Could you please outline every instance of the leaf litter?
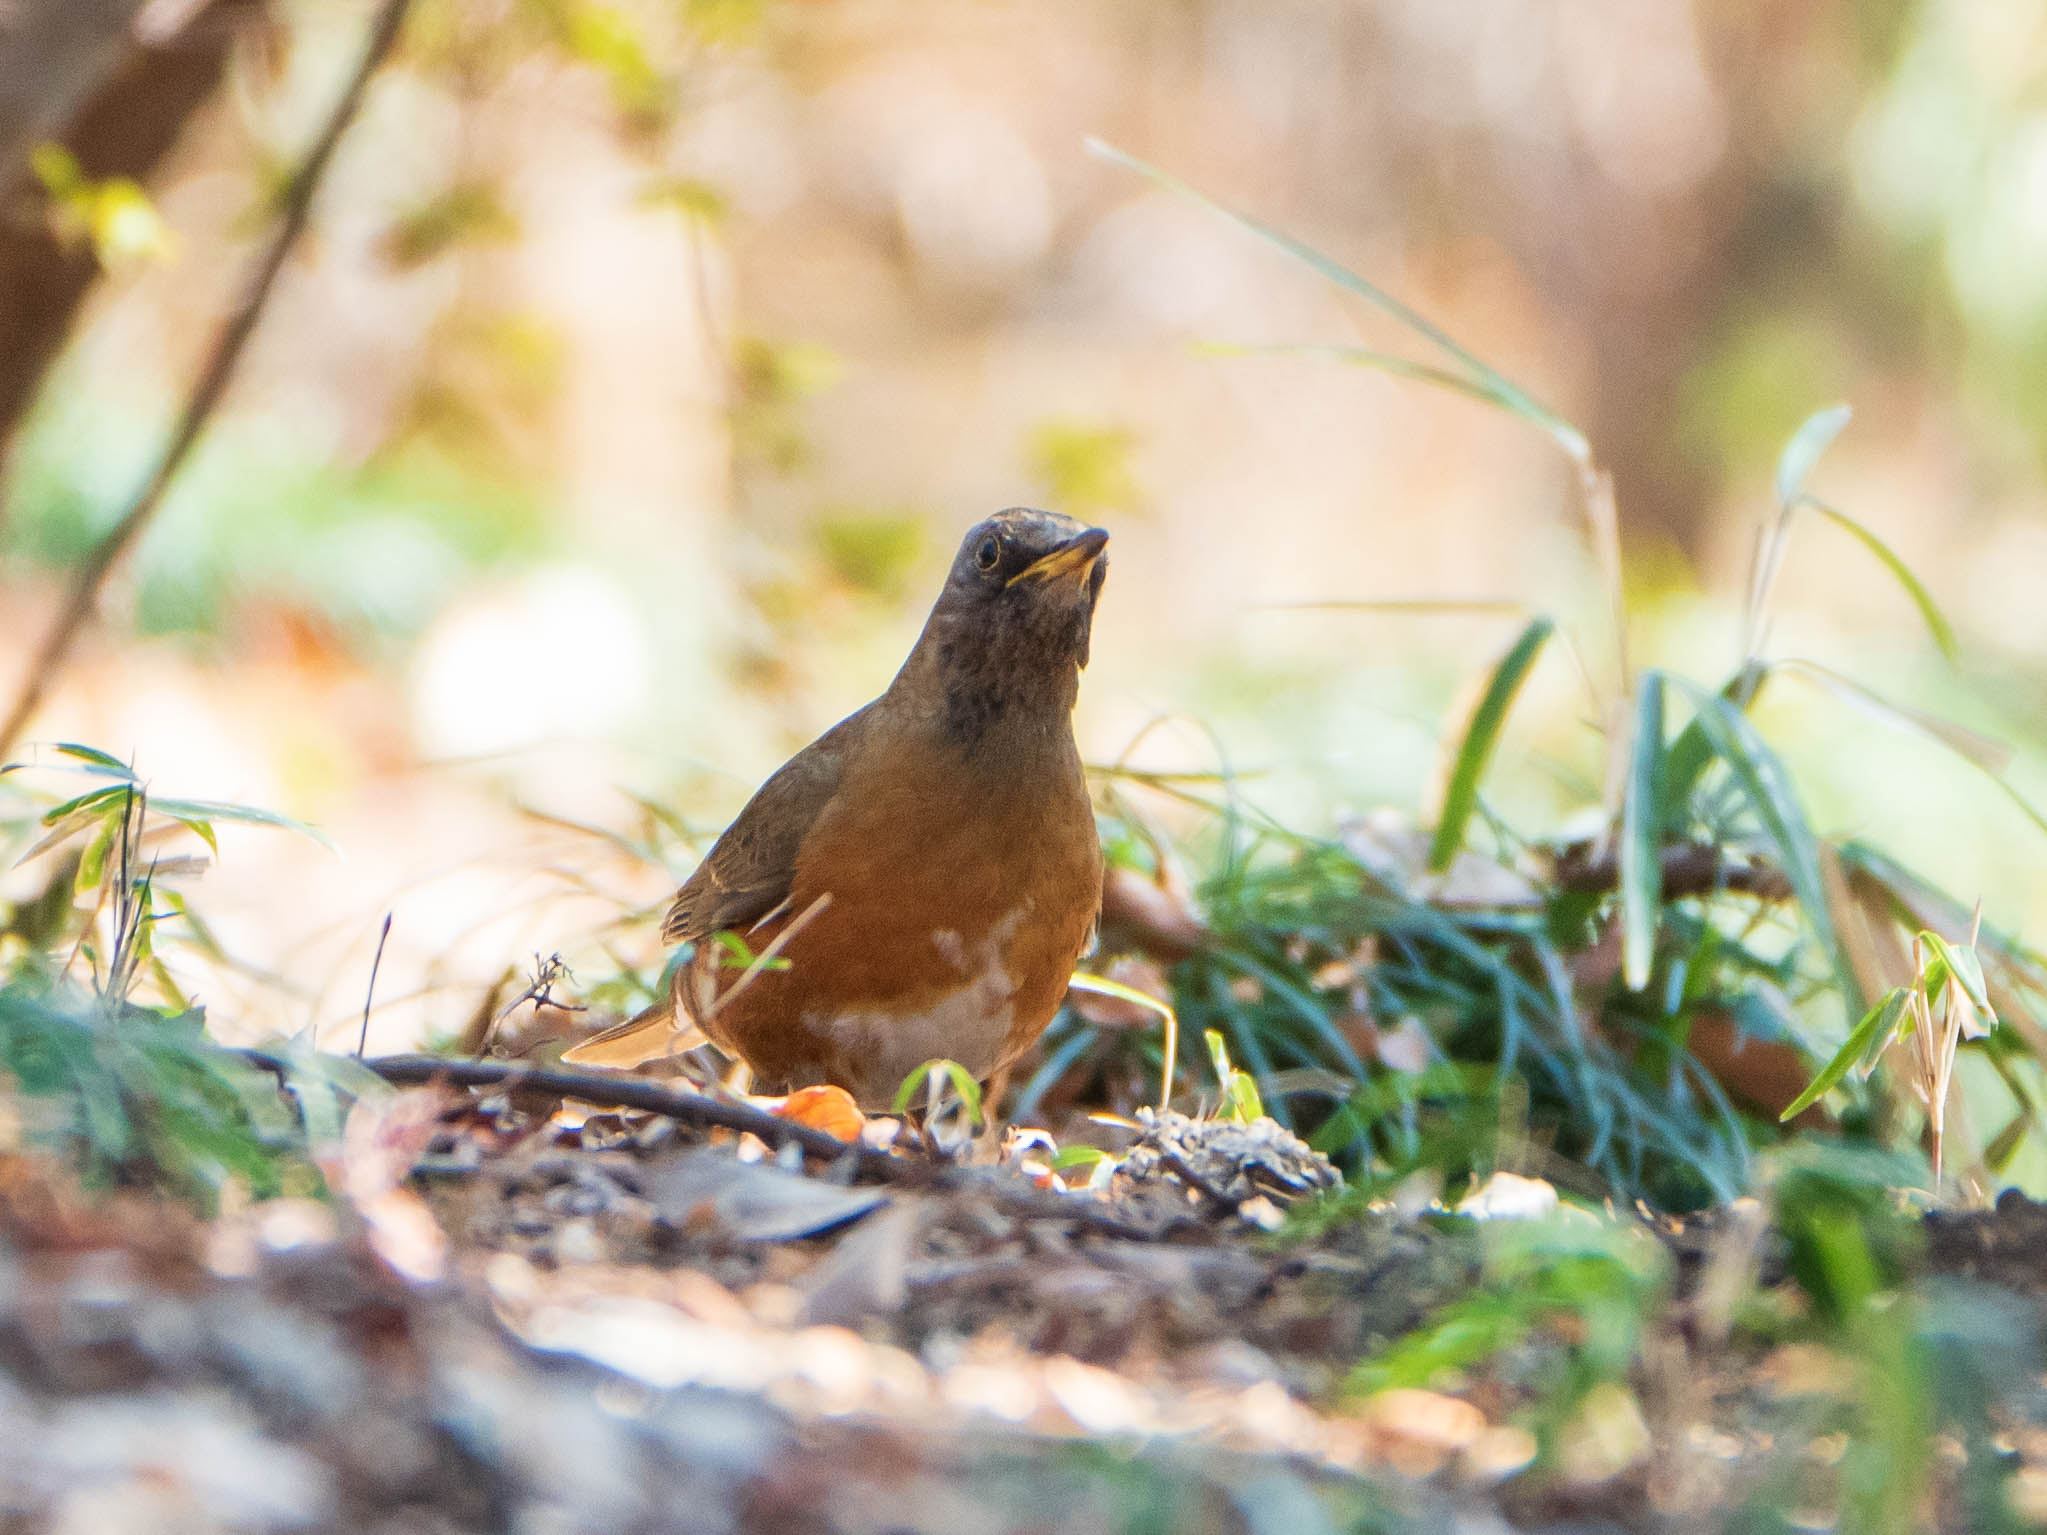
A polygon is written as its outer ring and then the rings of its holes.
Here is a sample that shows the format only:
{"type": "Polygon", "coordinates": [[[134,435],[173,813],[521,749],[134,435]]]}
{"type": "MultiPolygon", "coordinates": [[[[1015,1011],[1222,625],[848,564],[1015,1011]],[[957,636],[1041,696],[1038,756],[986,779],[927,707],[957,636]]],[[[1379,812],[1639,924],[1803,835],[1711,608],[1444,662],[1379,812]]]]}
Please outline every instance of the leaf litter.
{"type": "MultiPolygon", "coordinates": [[[[1562,1205],[1548,1183],[1502,1171],[1452,1209],[1368,1198],[1270,1119],[1150,1114],[1124,1125],[1125,1148],[1087,1166],[1092,1189],[1062,1192],[1042,1136],[989,1165],[943,1162],[897,1126],[896,1175],[724,1130],[507,1090],[432,1088],[358,1103],[323,1164],[338,1200],[284,1198],[227,1208],[209,1223],[131,1193],[88,1201],[51,1162],[1,1156],[0,1495],[24,1528],[169,1529],[194,1507],[233,1530],[551,1529],[872,1532],[1138,1530],[1160,1509],[1187,1531],[1718,1528],[1753,1499],[1793,1497],[1845,1519],[1854,1451],[1840,1447],[1876,1371],[1810,1325],[1826,1281],[1801,1276],[1800,1209],[1862,1198],[1836,1169],[1794,1168],[1771,1196],[1684,1218],[1562,1205]]],[[[2047,1506],[2047,1409],[2022,1337],[2039,1330],[2047,1209],[2009,1195],[1997,1209],[1870,1226],[1873,1265],[1947,1288],[1898,1294],[1953,1351],[2019,1359],[2019,1382],[1990,1403],[1996,1446],[1951,1442],[1925,1528],[1971,1529],[1966,1467],[2000,1459],[2012,1512],[2047,1506]]]]}

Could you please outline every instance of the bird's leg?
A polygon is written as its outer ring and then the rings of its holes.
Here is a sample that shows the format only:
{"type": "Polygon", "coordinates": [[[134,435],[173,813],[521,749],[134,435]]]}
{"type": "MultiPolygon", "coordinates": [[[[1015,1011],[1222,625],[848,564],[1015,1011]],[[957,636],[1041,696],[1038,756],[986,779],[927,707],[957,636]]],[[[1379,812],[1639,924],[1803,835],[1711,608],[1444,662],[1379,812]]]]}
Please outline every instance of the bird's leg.
{"type": "Polygon", "coordinates": [[[1008,1091],[1011,1067],[1005,1064],[992,1073],[985,1084],[982,1096],[982,1125],[973,1145],[971,1159],[976,1162],[994,1162],[1000,1160],[1006,1126],[996,1112],[1008,1091]]]}

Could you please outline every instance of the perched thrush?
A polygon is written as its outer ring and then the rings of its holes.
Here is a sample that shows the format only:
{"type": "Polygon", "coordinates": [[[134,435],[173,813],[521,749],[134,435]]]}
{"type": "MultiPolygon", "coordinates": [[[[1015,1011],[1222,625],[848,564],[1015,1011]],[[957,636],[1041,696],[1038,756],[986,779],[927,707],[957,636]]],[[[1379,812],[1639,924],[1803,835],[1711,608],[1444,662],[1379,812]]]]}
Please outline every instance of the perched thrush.
{"type": "Polygon", "coordinates": [[[1011,508],[969,531],[915,647],[886,692],[799,752],[762,786],[678,893],[662,927],[665,940],[695,944],[667,1006],[642,1015],[569,1051],[570,1063],[628,1066],[669,1052],[681,1016],[751,1068],[759,1085],[772,1090],[832,1082],[870,1108],[884,1106],[918,1065],[942,1056],[983,1078],[1007,1066],[1039,1037],[1056,1011],[1100,909],[1103,860],[1070,720],[1106,565],[1107,533],[1053,513],[1011,508]],[[787,967],[746,963],[773,948],[787,967]],[[728,931],[744,938],[744,951],[716,939],[728,931]]]}

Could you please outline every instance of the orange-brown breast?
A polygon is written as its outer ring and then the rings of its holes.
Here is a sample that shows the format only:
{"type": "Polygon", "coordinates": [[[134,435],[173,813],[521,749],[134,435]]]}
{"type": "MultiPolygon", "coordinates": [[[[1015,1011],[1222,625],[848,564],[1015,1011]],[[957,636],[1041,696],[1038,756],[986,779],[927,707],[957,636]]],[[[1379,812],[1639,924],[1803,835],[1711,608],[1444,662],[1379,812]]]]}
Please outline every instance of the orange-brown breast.
{"type": "Polygon", "coordinates": [[[711,1038],[746,1060],[766,1088],[837,1082],[868,1107],[885,1107],[907,1075],[926,1060],[945,1056],[984,1078],[1032,1045],[1056,1012],[1099,909],[1102,869],[1099,843],[1077,757],[1025,775],[962,771],[958,762],[933,754],[893,754],[887,767],[855,757],[841,791],[802,843],[788,906],[746,937],[757,953],[827,893],[833,899],[781,950],[789,968],[762,972],[714,1013],[706,1004],[741,974],[713,943],[700,944],[683,1001],[711,1038]]]}

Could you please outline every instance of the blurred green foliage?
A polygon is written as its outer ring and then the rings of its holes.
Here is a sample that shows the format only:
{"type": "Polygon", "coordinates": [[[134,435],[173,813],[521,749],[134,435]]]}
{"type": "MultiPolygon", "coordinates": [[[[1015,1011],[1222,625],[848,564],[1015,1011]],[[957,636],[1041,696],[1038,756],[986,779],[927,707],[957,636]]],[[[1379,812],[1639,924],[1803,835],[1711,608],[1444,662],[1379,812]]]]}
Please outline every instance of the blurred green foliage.
{"type": "Polygon", "coordinates": [[[1026,452],[1028,473],[1047,499],[1047,504],[1079,518],[1132,513],[1141,508],[1142,496],[1131,462],[1136,437],[1124,427],[1058,418],[1038,424],[1029,435],[1026,452]]]}
{"type": "MultiPolygon", "coordinates": [[[[231,625],[252,597],[294,608],[345,636],[373,644],[414,635],[462,584],[498,562],[535,554],[545,546],[543,504],[532,488],[484,480],[446,455],[423,449],[391,453],[357,468],[338,462],[319,445],[247,420],[224,423],[194,456],[136,553],[135,621],[144,632],[218,634],[231,625]]],[[[4,518],[0,518],[0,556],[61,568],[80,560],[109,527],[146,466],[152,426],[57,390],[15,446],[4,518]]]]}
{"type": "Polygon", "coordinates": [[[925,519],[915,512],[885,512],[846,509],[822,511],[812,529],[820,555],[833,576],[855,590],[889,601],[901,601],[907,594],[926,548],[925,519]]]}

